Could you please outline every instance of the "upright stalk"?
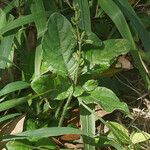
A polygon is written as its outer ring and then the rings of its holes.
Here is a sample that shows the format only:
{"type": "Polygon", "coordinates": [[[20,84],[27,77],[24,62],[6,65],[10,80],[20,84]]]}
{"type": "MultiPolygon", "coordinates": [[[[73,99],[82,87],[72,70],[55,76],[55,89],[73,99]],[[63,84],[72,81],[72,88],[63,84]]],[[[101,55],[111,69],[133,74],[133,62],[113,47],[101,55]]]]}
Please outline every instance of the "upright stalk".
{"type": "Polygon", "coordinates": [[[69,96],[63,109],[63,111],[60,119],[58,125],[58,127],[61,127],[63,123],[65,116],[65,115],[67,111],[67,109],[73,96],[73,91],[69,96]]]}
{"type": "Polygon", "coordinates": [[[78,55],[78,59],[77,62],[78,60],[77,68],[73,82],[73,90],[68,97],[63,109],[62,114],[59,121],[58,126],[59,127],[61,127],[63,123],[67,110],[68,107],[72,99],[74,91],[74,87],[77,85],[79,72],[80,70],[80,64],[81,56],[82,44],[82,40],[78,25],[79,20],[80,16],[78,12],[80,10],[76,9],[75,5],[73,8],[70,4],[68,5],[70,5],[73,10],[74,8],[75,14],[75,15],[73,19],[74,19],[74,24],[76,28],[76,34],[78,46],[78,52],[77,50],[78,55]]]}

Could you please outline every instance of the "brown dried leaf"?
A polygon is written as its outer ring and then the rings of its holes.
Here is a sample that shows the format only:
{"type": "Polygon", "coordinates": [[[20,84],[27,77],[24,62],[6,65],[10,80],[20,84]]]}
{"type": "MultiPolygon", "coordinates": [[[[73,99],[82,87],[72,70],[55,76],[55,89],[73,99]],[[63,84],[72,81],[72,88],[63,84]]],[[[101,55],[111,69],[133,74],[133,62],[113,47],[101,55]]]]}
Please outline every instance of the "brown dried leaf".
{"type": "Polygon", "coordinates": [[[118,59],[118,61],[121,65],[123,69],[127,69],[128,70],[133,69],[133,66],[130,61],[128,57],[126,56],[120,56],[118,59]]]}
{"type": "MultiPolygon", "coordinates": [[[[5,124],[1,127],[0,128],[0,135],[4,135],[13,134],[21,133],[23,131],[23,127],[25,118],[25,115],[22,115],[17,118],[5,124]]],[[[2,142],[0,142],[0,149],[4,149],[5,150],[5,148],[4,148],[6,143],[2,142]]]]}

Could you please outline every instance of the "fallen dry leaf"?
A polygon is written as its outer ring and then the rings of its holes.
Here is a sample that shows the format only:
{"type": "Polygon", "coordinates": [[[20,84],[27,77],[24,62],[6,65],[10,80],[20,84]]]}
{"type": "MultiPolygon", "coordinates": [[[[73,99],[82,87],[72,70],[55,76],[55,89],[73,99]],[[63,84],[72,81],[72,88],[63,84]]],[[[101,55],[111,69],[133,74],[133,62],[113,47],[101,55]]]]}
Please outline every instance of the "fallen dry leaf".
{"type": "MultiPolygon", "coordinates": [[[[9,122],[0,127],[0,135],[5,135],[14,134],[21,133],[23,131],[23,127],[25,118],[25,115],[22,115],[18,117],[13,120],[12,120],[9,122]]],[[[4,149],[5,150],[4,147],[6,143],[2,142],[0,142],[0,149],[4,149]]]]}
{"type": "Polygon", "coordinates": [[[120,56],[118,59],[118,61],[121,65],[123,69],[127,69],[128,70],[133,69],[133,66],[130,61],[128,57],[123,55],[124,56],[120,56]]]}
{"type": "Polygon", "coordinates": [[[68,135],[64,135],[59,138],[63,141],[70,141],[79,140],[80,139],[80,135],[76,134],[66,134],[68,135]]]}

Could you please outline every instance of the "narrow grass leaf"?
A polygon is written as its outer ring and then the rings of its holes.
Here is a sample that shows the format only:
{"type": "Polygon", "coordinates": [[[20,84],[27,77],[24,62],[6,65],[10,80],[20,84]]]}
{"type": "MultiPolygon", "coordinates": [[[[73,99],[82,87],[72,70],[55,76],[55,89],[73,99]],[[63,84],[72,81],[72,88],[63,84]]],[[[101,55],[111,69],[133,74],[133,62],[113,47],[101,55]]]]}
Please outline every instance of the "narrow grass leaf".
{"type": "Polygon", "coordinates": [[[1,141],[3,139],[5,141],[11,140],[14,139],[20,139],[35,138],[40,138],[38,137],[42,138],[47,137],[60,136],[66,134],[77,134],[84,135],[84,133],[78,129],[69,127],[51,127],[49,128],[43,128],[35,130],[30,131],[26,131],[15,135],[13,136],[6,136],[0,137],[1,141]]]}
{"type": "Polygon", "coordinates": [[[15,91],[24,89],[29,87],[31,85],[29,83],[22,81],[18,81],[14,82],[7,84],[4,88],[0,90],[0,96],[3,96],[10,93],[15,91]]]}
{"type": "MultiPolygon", "coordinates": [[[[9,23],[4,27],[0,29],[0,34],[1,36],[5,33],[16,28],[29,23],[34,22],[35,18],[36,17],[32,14],[30,15],[23,16],[19,18],[14,20],[15,21],[12,21],[9,23]]],[[[43,16],[43,12],[41,15],[41,13],[37,13],[37,19],[41,19],[39,18],[43,16]]],[[[47,15],[49,15],[49,12],[44,13],[47,15]]]]}
{"type": "Polygon", "coordinates": [[[27,96],[25,97],[17,98],[10,100],[5,101],[1,103],[0,104],[0,112],[11,108],[15,107],[28,101],[31,97],[27,96]]]}
{"type": "Polygon", "coordinates": [[[0,123],[7,120],[11,119],[22,114],[18,113],[14,113],[16,114],[9,114],[2,117],[0,117],[0,123]]]}

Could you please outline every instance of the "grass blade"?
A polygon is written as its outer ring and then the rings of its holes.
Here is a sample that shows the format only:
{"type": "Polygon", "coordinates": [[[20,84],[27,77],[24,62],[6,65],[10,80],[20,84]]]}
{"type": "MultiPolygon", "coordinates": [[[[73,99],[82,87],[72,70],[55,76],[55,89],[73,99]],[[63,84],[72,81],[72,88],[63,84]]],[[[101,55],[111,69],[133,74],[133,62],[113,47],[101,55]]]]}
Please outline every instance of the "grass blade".
{"type": "MultiPolygon", "coordinates": [[[[16,28],[29,23],[34,22],[35,18],[35,15],[31,14],[32,15],[27,15],[14,20],[15,21],[12,21],[6,25],[6,26],[0,29],[0,36],[1,36],[5,33],[16,28]]],[[[41,15],[41,13],[37,13],[37,19],[41,19],[39,18],[43,16],[43,12],[41,15]]],[[[46,12],[45,14],[46,16],[49,15],[49,12],[46,12]]]]}
{"type": "Polygon", "coordinates": [[[66,127],[52,127],[50,128],[43,128],[35,130],[22,132],[22,133],[14,135],[15,136],[6,136],[0,137],[1,141],[3,138],[3,141],[6,141],[14,139],[20,139],[35,138],[39,138],[39,137],[41,138],[55,136],[60,136],[66,134],[83,134],[83,132],[78,129],[74,128],[66,127]]]}
{"type": "Polygon", "coordinates": [[[7,84],[4,88],[0,90],[0,96],[3,96],[12,92],[14,92],[18,90],[24,89],[29,87],[31,85],[29,83],[22,81],[17,81],[15,82],[14,82],[7,84]]]}
{"type": "Polygon", "coordinates": [[[8,120],[20,115],[20,113],[14,113],[16,114],[12,114],[6,115],[2,117],[0,117],[0,123],[4,121],[8,120]]]}

